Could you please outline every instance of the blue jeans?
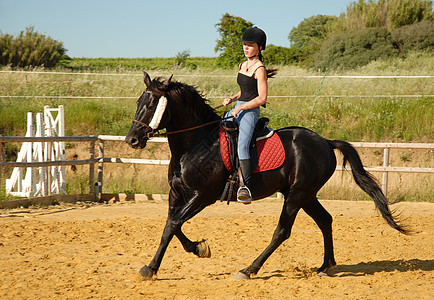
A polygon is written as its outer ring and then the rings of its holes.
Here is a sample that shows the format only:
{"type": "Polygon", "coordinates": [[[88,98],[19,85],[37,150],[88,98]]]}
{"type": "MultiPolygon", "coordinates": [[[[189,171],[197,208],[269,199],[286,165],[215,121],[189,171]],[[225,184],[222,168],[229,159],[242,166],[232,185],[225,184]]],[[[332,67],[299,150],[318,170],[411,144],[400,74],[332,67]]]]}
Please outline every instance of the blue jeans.
{"type": "MultiPolygon", "coordinates": [[[[260,107],[247,110],[243,110],[238,114],[237,118],[232,119],[238,124],[239,128],[238,144],[237,146],[239,159],[250,159],[250,151],[249,153],[250,143],[252,138],[256,123],[258,121],[260,114],[260,107]]],[[[242,101],[237,101],[235,107],[246,102],[242,101]]],[[[231,116],[231,110],[226,114],[226,118],[227,117],[231,116]]]]}

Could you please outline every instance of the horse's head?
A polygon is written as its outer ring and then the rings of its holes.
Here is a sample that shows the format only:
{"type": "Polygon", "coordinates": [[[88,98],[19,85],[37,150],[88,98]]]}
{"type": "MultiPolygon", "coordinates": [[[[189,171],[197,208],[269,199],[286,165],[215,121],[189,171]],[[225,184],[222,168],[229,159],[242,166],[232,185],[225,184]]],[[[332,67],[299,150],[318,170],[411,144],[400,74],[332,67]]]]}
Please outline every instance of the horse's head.
{"type": "Polygon", "coordinates": [[[154,131],[165,127],[166,119],[165,114],[168,101],[164,94],[170,83],[171,77],[167,81],[162,81],[155,79],[152,82],[149,76],[145,71],[144,76],[144,82],[146,86],[146,89],[137,101],[137,108],[135,116],[125,141],[133,148],[144,148],[148,139],[153,135],[154,131]]]}

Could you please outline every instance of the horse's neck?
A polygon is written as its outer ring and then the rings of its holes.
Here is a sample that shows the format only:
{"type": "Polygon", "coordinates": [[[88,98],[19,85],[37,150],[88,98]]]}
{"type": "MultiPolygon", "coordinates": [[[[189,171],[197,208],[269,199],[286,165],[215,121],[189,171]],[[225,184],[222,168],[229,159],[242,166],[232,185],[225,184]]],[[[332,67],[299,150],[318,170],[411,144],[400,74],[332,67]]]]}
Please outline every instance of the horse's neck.
{"type": "Polygon", "coordinates": [[[198,153],[202,151],[212,151],[212,146],[218,139],[218,133],[219,127],[218,123],[211,125],[200,128],[195,129],[173,134],[173,135],[168,134],[168,140],[172,158],[176,160],[180,160],[184,155],[188,155],[198,153]]]}
{"type": "Polygon", "coordinates": [[[205,144],[213,143],[219,137],[214,132],[218,133],[219,123],[194,129],[191,128],[203,125],[209,122],[218,120],[219,116],[211,111],[206,111],[206,113],[200,115],[199,119],[189,112],[185,106],[181,105],[178,105],[171,108],[172,121],[168,124],[167,129],[168,132],[173,131],[185,130],[186,131],[168,135],[169,146],[173,157],[180,157],[187,152],[191,152],[205,144]]]}
{"type": "Polygon", "coordinates": [[[177,156],[185,154],[183,153],[191,152],[195,151],[202,147],[210,147],[206,145],[214,143],[218,138],[218,130],[219,126],[217,122],[216,124],[210,125],[203,128],[199,128],[178,133],[172,134],[174,135],[169,134],[168,137],[169,146],[173,157],[175,155],[177,156]]]}

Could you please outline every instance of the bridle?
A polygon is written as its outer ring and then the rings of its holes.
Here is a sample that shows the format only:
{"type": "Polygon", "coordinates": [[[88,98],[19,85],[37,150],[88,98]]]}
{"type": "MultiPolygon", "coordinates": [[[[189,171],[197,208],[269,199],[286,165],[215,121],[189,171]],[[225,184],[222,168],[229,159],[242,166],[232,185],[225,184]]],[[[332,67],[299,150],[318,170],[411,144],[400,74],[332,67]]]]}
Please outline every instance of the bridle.
{"type": "Polygon", "coordinates": [[[147,133],[147,138],[151,138],[151,137],[155,136],[154,133],[154,128],[153,128],[146,123],[139,121],[135,119],[132,121],[135,122],[139,124],[143,127],[145,127],[151,129],[151,131],[147,133]]]}
{"type": "MultiPolygon", "coordinates": [[[[147,138],[156,137],[166,137],[169,135],[190,131],[221,122],[228,119],[233,118],[232,116],[226,117],[223,116],[227,113],[228,106],[225,106],[225,110],[222,117],[220,119],[212,121],[196,126],[184,129],[162,133],[160,133],[149,125],[149,124],[134,119],[133,122],[137,123],[143,127],[149,128],[151,131],[147,133],[147,138]]],[[[215,106],[214,110],[222,107],[224,105],[220,105],[216,107],[215,106]]]]}

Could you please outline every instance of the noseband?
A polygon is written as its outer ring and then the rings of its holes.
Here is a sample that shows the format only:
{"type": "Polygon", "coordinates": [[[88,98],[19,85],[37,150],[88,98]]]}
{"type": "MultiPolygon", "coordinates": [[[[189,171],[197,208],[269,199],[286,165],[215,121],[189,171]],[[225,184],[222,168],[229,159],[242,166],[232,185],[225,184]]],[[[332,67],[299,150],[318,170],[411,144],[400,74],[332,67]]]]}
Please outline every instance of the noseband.
{"type": "Polygon", "coordinates": [[[147,133],[147,138],[150,138],[154,136],[154,129],[152,127],[145,123],[137,120],[135,119],[132,121],[135,122],[139,124],[143,127],[147,127],[147,128],[151,129],[151,131],[147,133]]]}

